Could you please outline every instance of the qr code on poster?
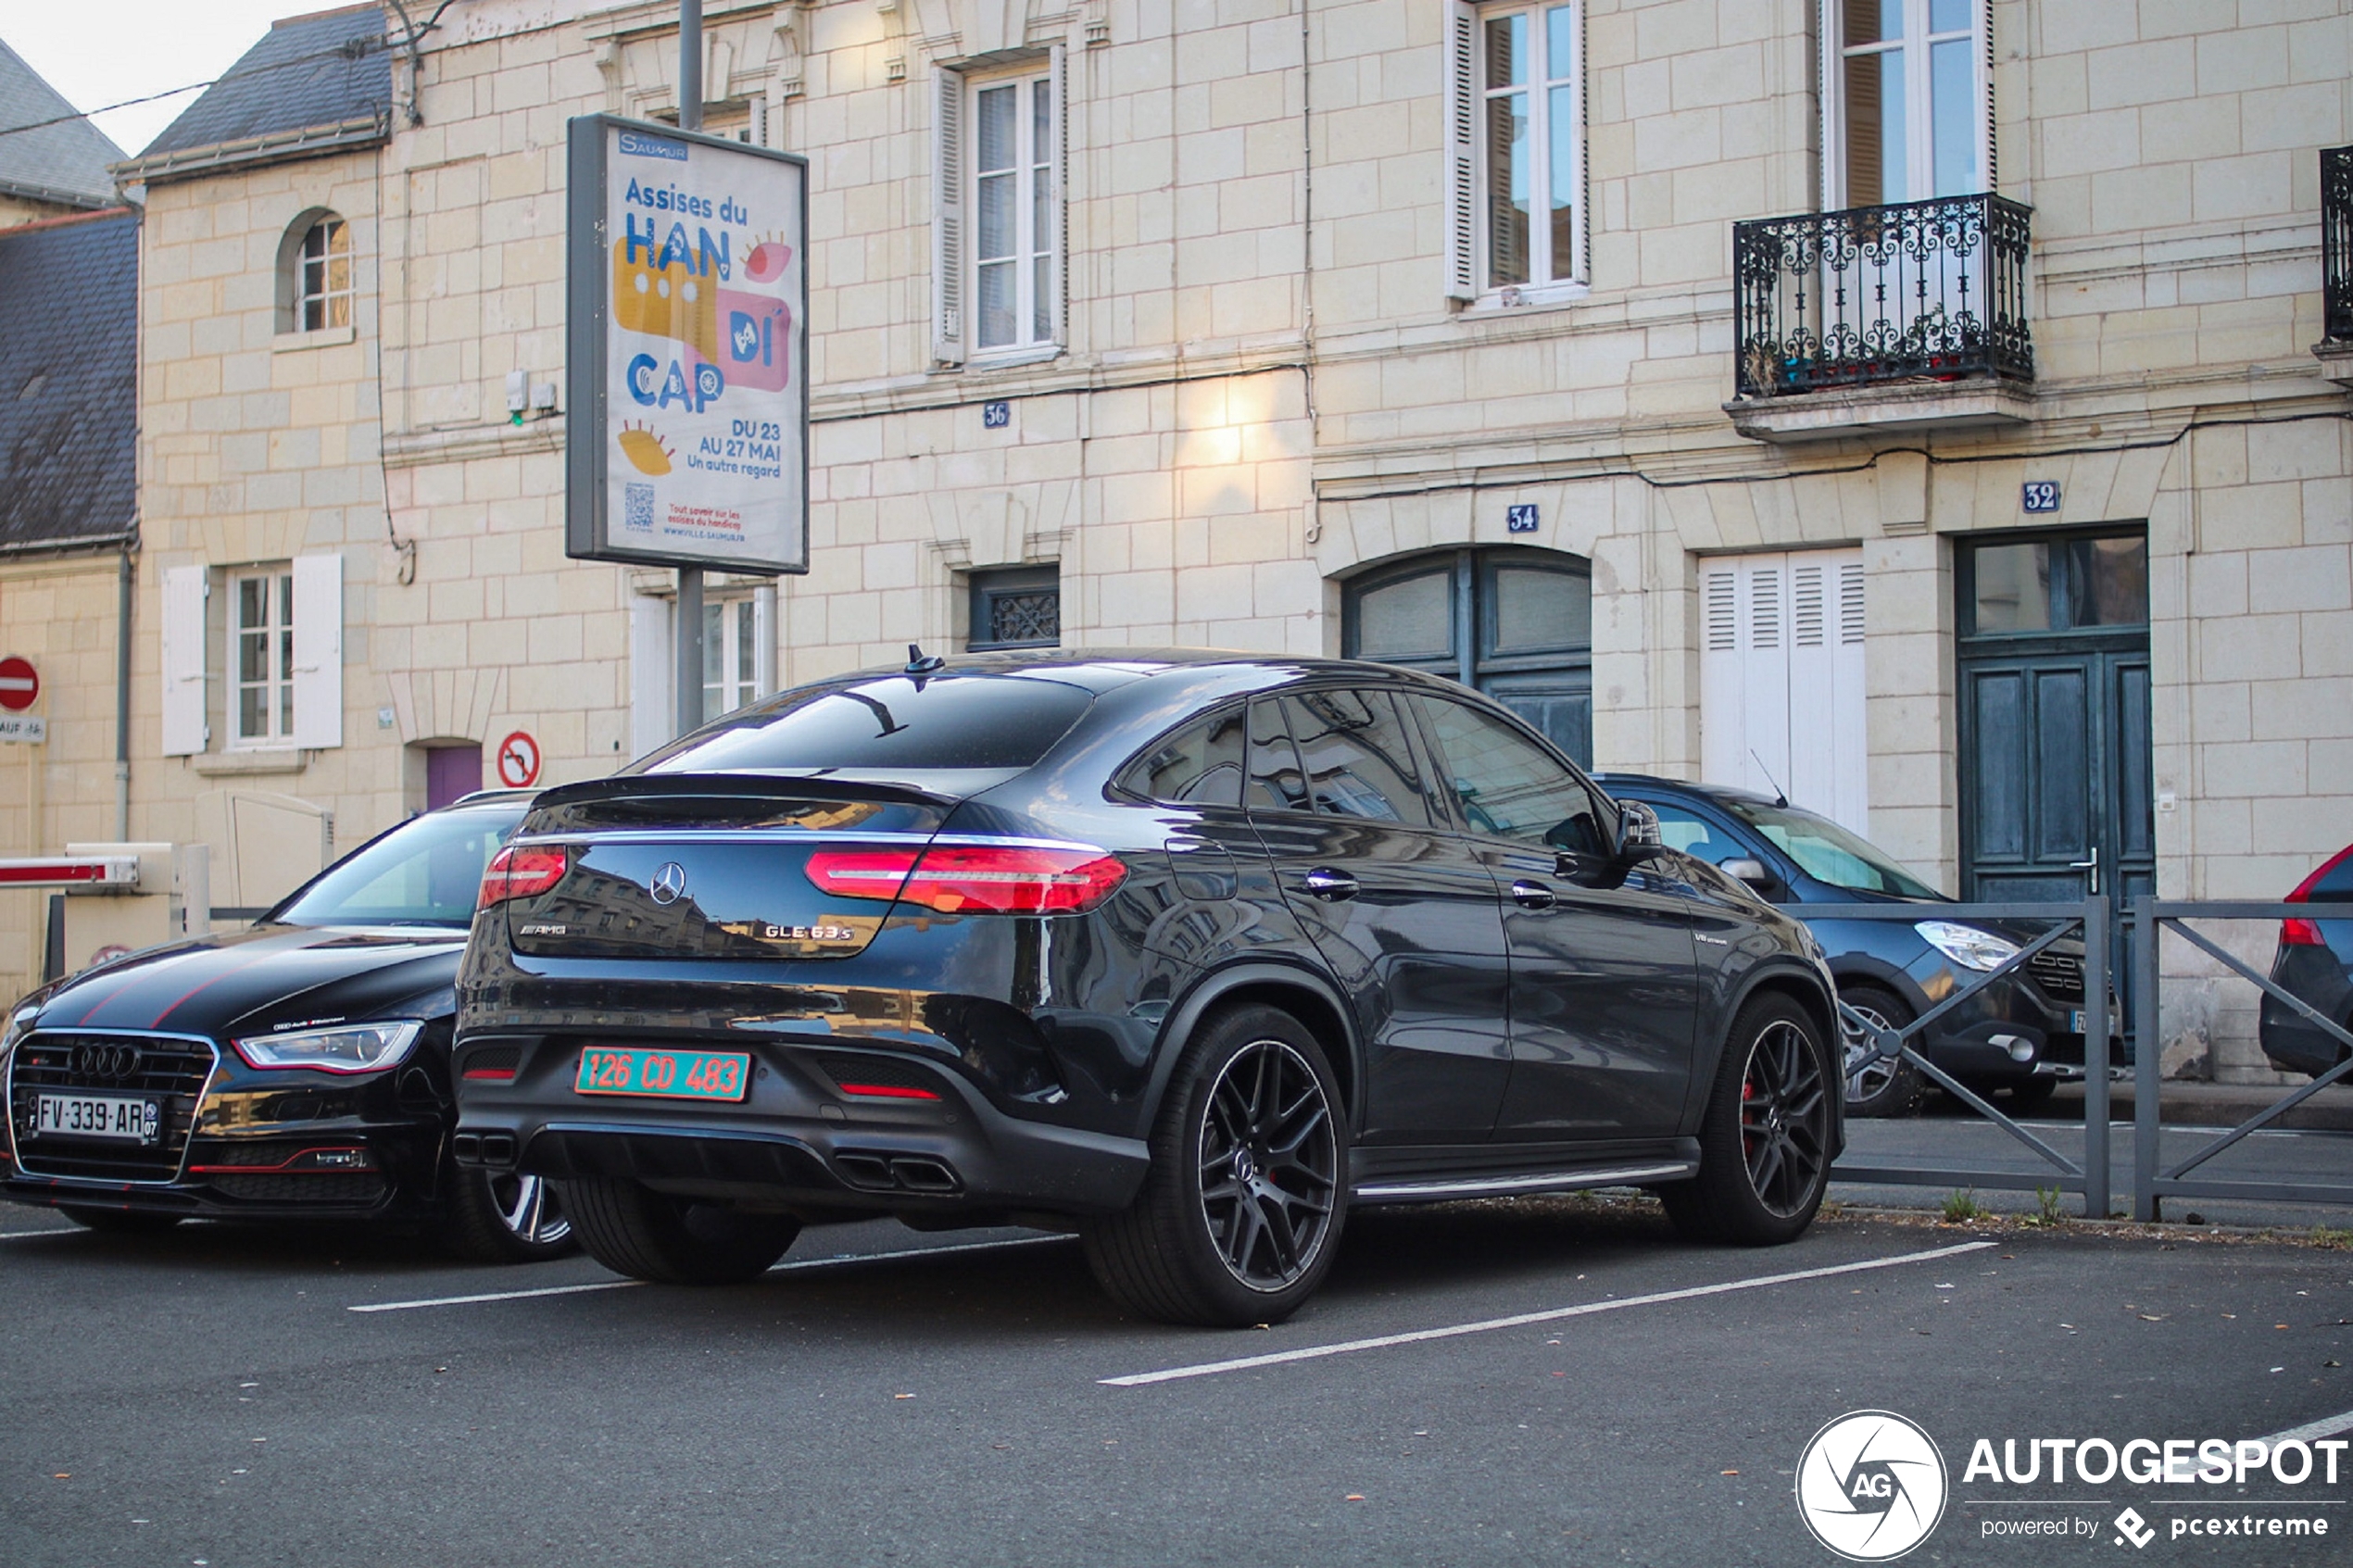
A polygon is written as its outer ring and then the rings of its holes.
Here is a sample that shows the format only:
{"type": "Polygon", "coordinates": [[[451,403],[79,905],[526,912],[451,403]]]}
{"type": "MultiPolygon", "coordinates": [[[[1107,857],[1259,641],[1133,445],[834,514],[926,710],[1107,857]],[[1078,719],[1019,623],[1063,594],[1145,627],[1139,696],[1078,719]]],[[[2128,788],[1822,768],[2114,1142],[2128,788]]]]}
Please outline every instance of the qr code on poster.
{"type": "Polygon", "coordinates": [[[655,487],[649,484],[631,483],[624,485],[624,527],[630,530],[651,531],[654,523],[655,487]]]}

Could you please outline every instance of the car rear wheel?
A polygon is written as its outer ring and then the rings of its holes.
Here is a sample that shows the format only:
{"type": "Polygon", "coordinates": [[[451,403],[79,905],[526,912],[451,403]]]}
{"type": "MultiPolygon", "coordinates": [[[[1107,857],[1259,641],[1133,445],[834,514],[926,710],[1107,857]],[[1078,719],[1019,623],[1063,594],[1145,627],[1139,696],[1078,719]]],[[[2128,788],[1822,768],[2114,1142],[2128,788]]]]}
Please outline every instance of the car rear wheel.
{"type": "MultiPolygon", "coordinates": [[[[1855,1066],[1857,1058],[1869,1050],[1869,1043],[1851,1030],[1845,1036],[1846,1056],[1850,1068],[1845,1080],[1845,1105],[1848,1115],[1861,1117],[1904,1117],[1918,1110],[1925,1086],[1922,1076],[1912,1063],[1900,1058],[1873,1060],[1855,1066]]],[[[1858,985],[1841,989],[1840,1000],[1877,1027],[1900,1029],[1911,1021],[1912,1012],[1894,994],[1876,986],[1858,985]]]]}
{"type": "Polygon", "coordinates": [[[585,1177],[553,1183],[558,1199],[583,1248],[598,1262],[619,1273],[656,1284],[729,1285],[759,1277],[783,1256],[798,1235],[800,1222],[788,1216],[751,1214],[658,1193],[639,1183],[623,1178],[585,1177]]]}
{"type": "Polygon", "coordinates": [[[1700,1129],[1701,1160],[1697,1176],[1658,1189],[1671,1222],[1687,1237],[1747,1245],[1775,1245],[1793,1240],[1810,1225],[1826,1188],[1831,1152],[1833,1073],[1817,1025],[1802,1008],[1785,997],[1769,994],[1753,998],[1735,1017],[1700,1129]]]}
{"type": "Polygon", "coordinates": [[[540,1177],[454,1167],[450,1168],[451,1204],[445,1237],[452,1251],[471,1261],[491,1263],[544,1261],[567,1255],[579,1247],[568,1215],[549,1182],[540,1177]]]}
{"type": "Polygon", "coordinates": [[[1187,1047],[1172,1079],[1151,1144],[1151,1165],[1142,1188],[1127,1210],[1087,1228],[1084,1241],[1090,1266],[1105,1290],[1128,1310],[1161,1321],[1212,1326],[1241,1326],[1282,1321],[1320,1286],[1334,1256],[1345,1217],[1348,1137],[1338,1085],[1315,1039],[1294,1017],[1270,1007],[1250,1006],[1214,1016],[1187,1047]]]}
{"type": "Polygon", "coordinates": [[[184,1216],[178,1214],[100,1209],[77,1206],[59,1206],[59,1212],[74,1223],[95,1232],[119,1235],[148,1235],[160,1233],[177,1225],[184,1216]]]}

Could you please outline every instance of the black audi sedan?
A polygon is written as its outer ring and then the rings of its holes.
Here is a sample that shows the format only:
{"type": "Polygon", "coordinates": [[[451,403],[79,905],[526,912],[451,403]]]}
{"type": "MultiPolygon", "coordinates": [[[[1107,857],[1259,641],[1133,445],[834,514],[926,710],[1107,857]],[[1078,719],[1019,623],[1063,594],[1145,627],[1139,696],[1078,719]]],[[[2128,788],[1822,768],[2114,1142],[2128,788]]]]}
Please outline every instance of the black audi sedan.
{"type": "Polygon", "coordinates": [[[0,1044],[9,1142],[0,1163],[0,1196],[55,1208],[86,1227],[116,1231],[160,1230],[188,1217],[258,1221],[388,1221],[438,1227],[459,1252],[484,1261],[527,1261],[570,1251],[569,1225],[539,1180],[455,1166],[447,1155],[454,1104],[448,1062],[458,964],[484,870],[523,816],[528,792],[486,792],[405,822],[354,850],[240,933],[158,946],[36,990],[12,1010],[0,1044]]]}
{"type": "Polygon", "coordinates": [[[888,1213],[922,1229],[1011,1223],[1077,1231],[1101,1284],[1140,1314],[1212,1325],[1266,1323],[1292,1311],[1326,1274],[1351,1208],[1631,1185],[1655,1188],[1686,1233],[1749,1244],[1790,1241],[1811,1222],[1842,1135],[1831,982],[1806,930],[1710,866],[1657,847],[1639,809],[1622,809],[1514,716],[1452,684],[1385,666],[1251,655],[1043,652],[911,661],[789,690],[697,731],[609,779],[547,791],[487,872],[458,992],[459,1158],[552,1181],[585,1249],[615,1271],[649,1280],[721,1283],[767,1270],[806,1224],[888,1213]]]}
{"type": "MultiPolygon", "coordinates": [[[[1633,775],[1603,775],[1603,784],[1619,798],[1648,804],[1658,818],[1663,842],[1739,878],[1807,922],[1825,950],[1843,1002],[1877,1026],[1900,1028],[2015,955],[2046,927],[1960,922],[1942,917],[1932,906],[1953,902],[1872,845],[1824,816],[1748,790],[1633,775]],[[1915,904],[1918,920],[1807,919],[1807,904],[1915,904]]],[[[1931,1025],[1914,1044],[1923,1057],[1981,1092],[2006,1091],[2015,1111],[2045,1104],[2061,1082],[2082,1079],[2085,1063],[2083,947],[2072,935],[2056,941],[2028,960],[2023,976],[1998,979],[1931,1025]]],[[[1846,1079],[1846,1111],[1853,1116],[1901,1116],[1916,1108],[1928,1085],[1912,1065],[1881,1058],[1860,1064],[1846,1079]]]]}
{"type": "MultiPolygon", "coordinates": [[[[2353,1028],[2353,919],[2339,919],[2328,906],[2353,904],[2353,846],[2327,859],[2287,895],[2284,902],[2317,905],[2311,917],[2297,916],[2283,921],[2270,978],[2322,1017],[2340,1027],[2353,1028]]],[[[2268,1059],[2278,1070],[2318,1076],[2334,1069],[2347,1055],[2345,1044],[2297,1009],[2267,992],[2259,997],[2259,1041],[2268,1059]]]]}

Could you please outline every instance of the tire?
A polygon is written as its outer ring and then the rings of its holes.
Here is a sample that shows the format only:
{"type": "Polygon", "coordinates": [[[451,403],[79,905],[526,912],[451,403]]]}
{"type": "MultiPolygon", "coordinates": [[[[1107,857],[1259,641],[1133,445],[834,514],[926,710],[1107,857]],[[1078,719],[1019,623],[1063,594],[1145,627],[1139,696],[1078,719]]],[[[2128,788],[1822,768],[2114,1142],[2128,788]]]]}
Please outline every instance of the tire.
{"type": "Polygon", "coordinates": [[[800,1222],[788,1216],[748,1214],[664,1195],[625,1178],[588,1177],[555,1182],[556,1196],[586,1253],[615,1273],[652,1283],[712,1286],[740,1283],[761,1276],[783,1256],[798,1235],[800,1222]]]}
{"type": "Polygon", "coordinates": [[[443,1236],[449,1249],[467,1261],[487,1263],[537,1262],[567,1256],[579,1248],[568,1215],[548,1183],[541,1178],[451,1165],[447,1173],[451,1198],[443,1236]]]}
{"type": "MultiPolygon", "coordinates": [[[[1925,1079],[1912,1063],[1899,1059],[1894,1061],[1877,1060],[1845,1077],[1845,1112],[1852,1117],[1899,1118],[1917,1113],[1925,1092],[1925,1079]]],[[[1877,986],[1857,984],[1841,990],[1839,999],[1880,1026],[1900,1028],[1911,1022],[1913,1012],[1895,994],[1877,986]]],[[[1861,1043],[1851,1034],[1846,1041],[1850,1058],[1861,1043]]]]}
{"type": "Polygon", "coordinates": [[[1815,1022],[1793,1000],[1770,993],[1755,997],[1738,1013],[1730,1031],[1700,1129],[1701,1160],[1696,1177],[1660,1187],[1659,1195],[1677,1230],[1690,1239],[1753,1246],[1783,1244],[1798,1237],[1811,1223],[1826,1190],[1832,1119],[1831,1060],[1815,1022]]]}
{"type": "Polygon", "coordinates": [[[57,1210],[75,1224],[94,1232],[111,1235],[135,1236],[158,1234],[178,1225],[184,1216],[179,1214],[103,1209],[60,1205],[57,1210]]]}
{"type": "Polygon", "coordinates": [[[1266,1006],[1245,1006],[1211,1016],[1184,1047],[1150,1142],[1150,1165],[1142,1188],[1125,1212],[1085,1228],[1085,1252],[1097,1279],[1116,1302],[1140,1315],[1176,1324],[1242,1326],[1280,1322],[1294,1312],[1321,1284],[1335,1256],[1345,1220],[1349,1148],[1346,1116],[1336,1080],[1315,1037],[1292,1015],[1266,1006]]]}

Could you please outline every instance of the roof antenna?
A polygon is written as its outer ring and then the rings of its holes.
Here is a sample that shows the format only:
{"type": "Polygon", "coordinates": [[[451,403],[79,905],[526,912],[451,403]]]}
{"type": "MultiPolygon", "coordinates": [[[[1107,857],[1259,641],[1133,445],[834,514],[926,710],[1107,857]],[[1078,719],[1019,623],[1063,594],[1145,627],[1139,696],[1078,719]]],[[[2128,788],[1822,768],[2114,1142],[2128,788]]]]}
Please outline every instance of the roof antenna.
{"type": "Polygon", "coordinates": [[[911,642],[908,646],[909,659],[905,668],[905,674],[919,676],[934,674],[944,669],[946,661],[942,656],[924,654],[918,644],[911,642]]]}
{"type": "Polygon", "coordinates": [[[1776,797],[1775,803],[1778,808],[1788,809],[1790,805],[1788,798],[1752,746],[1750,753],[1752,759],[1774,789],[1776,797]]]}

